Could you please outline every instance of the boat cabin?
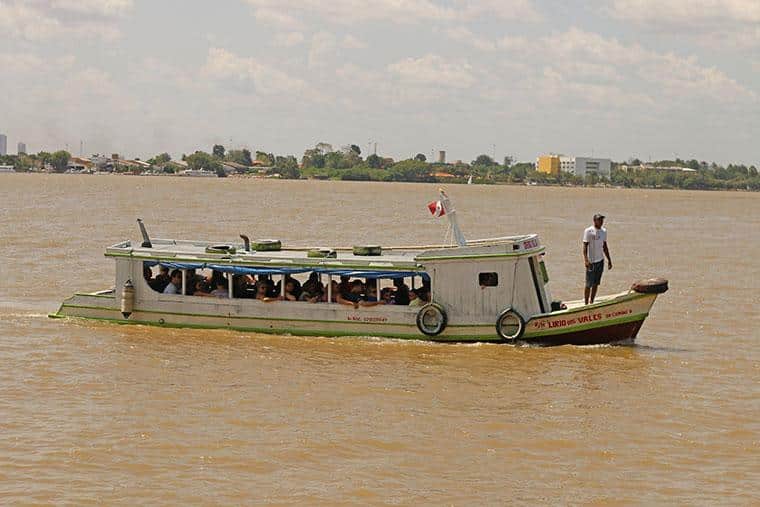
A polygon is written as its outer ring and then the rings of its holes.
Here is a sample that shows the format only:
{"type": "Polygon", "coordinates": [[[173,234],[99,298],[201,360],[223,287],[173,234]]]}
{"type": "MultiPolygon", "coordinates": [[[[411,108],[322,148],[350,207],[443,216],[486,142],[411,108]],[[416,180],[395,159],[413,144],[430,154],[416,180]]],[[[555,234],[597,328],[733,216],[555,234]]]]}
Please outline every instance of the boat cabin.
{"type": "Polygon", "coordinates": [[[129,284],[133,286],[134,298],[129,306],[136,312],[150,308],[174,313],[309,321],[385,323],[400,326],[417,324],[419,331],[430,336],[455,336],[473,326],[492,326],[500,313],[507,309],[515,311],[524,319],[550,311],[551,298],[549,294],[541,244],[537,234],[470,241],[464,246],[434,246],[381,248],[374,246],[328,249],[284,247],[277,241],[267,240],[251,243],[221,245],[207,242],[158,239],[141,245],[127,241],[108,247],[105,255],[116,260],[116,293],[129,284]],[[289,279],[302,284],[315,272],[326,293],[318,302],[294,301],[286,299],[286,284],[289,279]],[[376,304],[349,305],[339,304],[334,282],[342,278],[362,281],[365,292],[363,302],[376,304]],[[200,272],[213,273],[213,278],[224,281],[225,293],[216,292],[216,298],[193,297],[192,281],[200,272]],[[161,267],[181,273],[181,286],[172,294],[158,291],[148,283],[161,267]],[[270,281],[277,291],[264,300],[240,292],[238,282],[241,277],[270,281]],[[384,296],[398,290],[396,284],[420,293],[421,300],[414,304],[383,304],[384,296]],[[420,322],[420,307],[435,306],[424,321],[420,322]]]}

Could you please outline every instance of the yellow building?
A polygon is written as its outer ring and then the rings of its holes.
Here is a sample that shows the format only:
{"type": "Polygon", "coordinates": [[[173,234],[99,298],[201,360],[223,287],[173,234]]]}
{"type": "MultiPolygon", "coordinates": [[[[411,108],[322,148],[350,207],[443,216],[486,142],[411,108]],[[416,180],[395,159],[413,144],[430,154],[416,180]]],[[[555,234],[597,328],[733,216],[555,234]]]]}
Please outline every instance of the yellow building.
{"type": "Polygon", "coordinates": [[[537,162],[537,171],[543,173],[556,176],[559,175],[560,169],[560,160],[559,156],[553,155],[545,155],[543,156],[539,156],[537,162]]]}

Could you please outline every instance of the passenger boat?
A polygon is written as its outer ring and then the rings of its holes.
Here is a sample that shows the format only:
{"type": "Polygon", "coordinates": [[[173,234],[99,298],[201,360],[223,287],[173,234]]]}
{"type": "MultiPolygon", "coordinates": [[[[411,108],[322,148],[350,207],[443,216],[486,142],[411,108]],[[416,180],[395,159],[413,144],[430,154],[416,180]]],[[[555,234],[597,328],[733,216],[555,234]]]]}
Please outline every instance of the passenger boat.
{"type": "Polygon", "coordinates": [[[139,219],[143,242],[127,240],[106,248],[105,255],[115,261],[115,288],[89,293],[78,293],[65,300],[52,318],[74,317],[119,323],[168,327],[213,328],[292,335],[325,336],[363,336],[461,342],[473,341],[551,345],[581,345],[631,343],[636,337],[658,295],[667,290],[667,280],[655,279],[636,283],[628,290],[598,298],[595,303],[586,305],[583,301],[555,302],[550,295],[548,273],[544,259],[545,249],[537,234],[466,240],[458,225],[454,208],[443,190],[439,201],[430,205],[432,211],[449,219],[456,244],[412,247],[382,247],[369,245],[345,248],[290,248],[275,240],[250,241],[242,234],[243,241],[229,244],[169,239],[151,239],[139,219]],[[249,299],[236,294],[235,280],[248,276],[281,281],[279,296],[285,296],[286,280],[303,278],[314,273],[325,285],[325,302],[284,301],[277,298],[249,299]],[[428,301],[417,306],[390,304],[337,303],[333,281],[341,277],[363,280],[378,295],[387,295],[393,285],[429,292],[428,301]],[[227,293],[219,297],[187,296],[191,274],[210,269],[226,283],[227,293]],[[174,295],[155,291],[146,280],[158,266],[181,272],[181,286],[174,295]]]}

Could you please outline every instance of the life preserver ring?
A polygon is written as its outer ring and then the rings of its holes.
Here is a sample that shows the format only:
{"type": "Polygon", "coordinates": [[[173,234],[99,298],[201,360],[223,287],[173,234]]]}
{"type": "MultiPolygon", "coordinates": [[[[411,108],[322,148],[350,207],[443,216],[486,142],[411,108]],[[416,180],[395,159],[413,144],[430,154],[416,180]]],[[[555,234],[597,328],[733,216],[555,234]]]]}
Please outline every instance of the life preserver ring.
{"type": "Polygon", "coordinates": [[[307,257],[312,258],[336,258],[337,254],[335,250],[330,249],[326,248],[317,248],[311,249],[307,252],[307,257]]]}
{"type": "Polygon", "coordinates": [[[221,244],[218,245],[210,245],[205,248],[206,253],[223,254],[236,254],[236,248],[231,245],[221,244]]]}
{"type": "Polygon", "coordinates": [[[360,256],[378,256],[382,255],[382,247],[378,245],[358,245],[353,247],[353,255],[360,256]]]}
{"type": "Polygon", "coordinates": [[[525,329],[525,320],[520,314],[511,308],[507,308],[499,314],[496,323],[496,329],[497,333],[503,340],[510,341],[515,341],[520,339],[524,333],[525,329]]]}
{"type": "Polygon", "coordinates": [[[428,303],[421,308],[418,313],[416,319],[417,326],[422,333],[428,336],[435,336],[443,332],[447,324],[447,316],[443,307],[436,303],[428,303]]]}
{"type": "Polygon", "coordinates": [[[661,278],[653,278],[651,279],[641,280],[634,283],[630,289],[636,292],[646,294],[660,294],[666,292],[668,289],[668,280],[661,278]]]}
{"type": "Polygon", "coordinates": [[[281,240],[265,239],[263,240],[258,240],[254,241],[251,245],[252,249],[256,251],[280,251],[282,247],[281,240]]]}

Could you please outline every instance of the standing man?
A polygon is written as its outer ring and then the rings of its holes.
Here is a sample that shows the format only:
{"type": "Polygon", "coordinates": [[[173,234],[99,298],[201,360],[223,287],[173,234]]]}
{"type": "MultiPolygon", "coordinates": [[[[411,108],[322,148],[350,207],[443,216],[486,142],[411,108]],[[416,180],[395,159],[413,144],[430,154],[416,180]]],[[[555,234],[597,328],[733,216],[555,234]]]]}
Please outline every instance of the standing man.
{"type": "Polygon", "coordinates": [[[607,244],[607,230],[603,226],[605,216],[600,214],[595,214],[593,218],[593,225],[585,229],[583,236],[583,255],[586,272],[586,281],[584,295],[585,304],[593,303],[600,283],[604,269],[604,256],[608,261],[608,268],[612,270],[612,263],[607,244]]]}

